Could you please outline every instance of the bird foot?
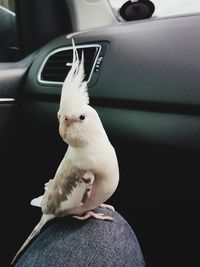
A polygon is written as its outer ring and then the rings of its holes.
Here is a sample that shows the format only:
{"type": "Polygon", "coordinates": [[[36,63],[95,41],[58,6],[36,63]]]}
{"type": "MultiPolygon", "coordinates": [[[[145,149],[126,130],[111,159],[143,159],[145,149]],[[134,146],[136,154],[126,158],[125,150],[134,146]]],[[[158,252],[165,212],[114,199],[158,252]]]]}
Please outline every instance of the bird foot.
{"type": "Polygon", "coordinates": [[[106,208],[110,210],[115,211],[115,208],[112,206],[108,204],[103,204],[105,203],[102,204],[98,207],[105,208],[106,208]]]}
{"type": "Polygon", "coordinates": [[[95,213],[92,211],[87,211],[84,215],[80,216],[82,215],[78,216],[80,215],[73,215],[72,217],[80,220],[84,220],[89,218],[92,217],[99,220],[113,221],[113,218],[109,216],[107,216],[102,213],[95,213]]]}

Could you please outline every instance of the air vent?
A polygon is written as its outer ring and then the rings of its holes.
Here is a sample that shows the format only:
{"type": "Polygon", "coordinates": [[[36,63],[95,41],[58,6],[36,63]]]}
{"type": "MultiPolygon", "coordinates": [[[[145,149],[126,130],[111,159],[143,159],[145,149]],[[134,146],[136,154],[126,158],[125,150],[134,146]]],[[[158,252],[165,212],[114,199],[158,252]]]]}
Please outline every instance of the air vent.
{"type": "MultiPolygon", "coordinates": [[[[56,84],[58,85],[63,84],[64,80],[70,69],[72,64],[73,56],[73,49],[70,45],[70,47],[63,47],[52,51],[45,59],[40,69],[38,76],[38,81],[43,84],[56,84]]],[[[76,46],[78,54],[80,59],[83,50],[84,52],[84,57],[85,71],[86,75],[85,79],[88,83],[91,78],[92,74],[95,69],[96,73],[99,70],[95,68],[101,63],[102,57],[99,57],[101,49],[101,46],[98,44],[94,44],[90,45],[80,45],[76,46]]]]}

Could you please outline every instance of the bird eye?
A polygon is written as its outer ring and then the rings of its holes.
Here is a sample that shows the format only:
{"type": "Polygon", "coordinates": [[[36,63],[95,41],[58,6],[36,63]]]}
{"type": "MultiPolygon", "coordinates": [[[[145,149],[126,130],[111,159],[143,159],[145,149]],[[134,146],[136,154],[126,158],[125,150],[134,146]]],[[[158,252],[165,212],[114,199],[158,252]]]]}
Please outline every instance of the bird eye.
{"type": "Polygon", "coordinates": [[[85,115],[80,115],[79,119],[82,120],[86,119],[85,118],[85,115]]]}

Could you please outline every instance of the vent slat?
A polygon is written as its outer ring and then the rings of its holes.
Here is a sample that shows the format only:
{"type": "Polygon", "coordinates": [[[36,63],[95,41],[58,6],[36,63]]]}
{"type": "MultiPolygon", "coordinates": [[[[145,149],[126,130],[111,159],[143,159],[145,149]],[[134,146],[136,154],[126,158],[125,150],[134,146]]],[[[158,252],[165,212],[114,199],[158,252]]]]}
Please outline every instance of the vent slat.
{"type": "MultiPolygon", "coordinates": [[[[66,50],[57,51],[48,58],[41,72],[40,79],[41,81],[54,82],[63,82],[71,68],[72,67],[65,65],[68,63],[72,63],[73,57],[73,49],[66,48],[66,50]]],[[[85,80],[88,80],[90,78],[92,69],[94,65],[95,60],[98,54],[99,48],[101,47],[93,45],[95,46],[86,46],[78,48],[77,49],[77,53],[78,51],[79,58],[81,58],[82,52],[83,50],[84,52],[84,60],[85,76],[85,80]]]]}

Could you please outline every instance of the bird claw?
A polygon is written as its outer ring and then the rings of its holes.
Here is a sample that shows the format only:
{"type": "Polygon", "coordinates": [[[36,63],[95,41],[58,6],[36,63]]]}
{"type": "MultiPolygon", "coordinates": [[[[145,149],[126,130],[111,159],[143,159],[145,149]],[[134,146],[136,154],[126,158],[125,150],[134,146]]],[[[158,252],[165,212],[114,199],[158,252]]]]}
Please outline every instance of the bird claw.
{"type": "Polygon", "coordinates": [[[99,220],[113,221],[113,218],[109,216],[107,216],[102,213],[95,213],[92,211],[87,211],[89,212],[85,212],[87,213],[81,216],[82,215],[73,215],[72,217],[76,219],[83,220],[87,219],[91,217],[92,217],[99,220]]]}

